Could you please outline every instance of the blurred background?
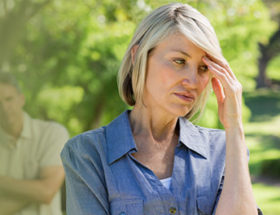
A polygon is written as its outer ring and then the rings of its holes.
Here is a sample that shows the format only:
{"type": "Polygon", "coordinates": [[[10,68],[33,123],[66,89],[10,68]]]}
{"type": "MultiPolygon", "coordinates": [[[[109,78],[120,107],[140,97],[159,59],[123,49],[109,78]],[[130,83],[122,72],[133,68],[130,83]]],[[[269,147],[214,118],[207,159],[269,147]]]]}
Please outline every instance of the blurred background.
{"type": "MultiPolygon", "coordinates": [[[[120,100],[117,89],[116,76],[122,58],[138,22],[151,10],[163,4],[173,2],[165,0],[52,0],[0,0],[0,71],[12,73],[18,80],[26,98],[25,109],[32,117],[59,122],[67,128],[72,137],[84,131],[105,125],[128,107],[120,100]]],[[[273,215],[280,214],[280,0],[186,0],[181,2],[188,3],[204,14],[213,25],[219,38],[224,55],[243,86],[244,94],[243,115],[247,144],[250,151],[250,167],[255,195],[259,206],[263,211],[265,215],[273,215]]],[[[216,99],[213,93],[210,98],[204,116],[198,124],[207,127],[222,128],[217,117],[216,99]]]]}

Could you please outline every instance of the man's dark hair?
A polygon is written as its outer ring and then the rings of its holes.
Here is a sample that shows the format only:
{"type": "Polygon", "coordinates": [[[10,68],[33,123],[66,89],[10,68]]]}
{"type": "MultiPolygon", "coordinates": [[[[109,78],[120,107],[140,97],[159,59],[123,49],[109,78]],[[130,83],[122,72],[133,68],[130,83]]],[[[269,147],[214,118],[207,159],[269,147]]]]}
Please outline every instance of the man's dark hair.
{"type": "Polygon", "coordinates": [[[7,84],[12,86],[16,88],[18,92],[21,92],[21,90],[17,81],[15,77],[11,74],[7,72],[1,72],[0,70],[0,84],[7,84]]]}

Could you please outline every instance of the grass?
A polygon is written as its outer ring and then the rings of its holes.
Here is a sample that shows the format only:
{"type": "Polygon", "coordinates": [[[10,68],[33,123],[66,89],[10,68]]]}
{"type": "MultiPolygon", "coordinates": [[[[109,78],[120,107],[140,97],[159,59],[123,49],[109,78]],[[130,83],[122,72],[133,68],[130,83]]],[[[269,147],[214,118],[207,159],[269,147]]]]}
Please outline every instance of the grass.
{"type": "Polygon", "coordinates": [[[253,184],[253,189],[258,206],[260,207],[265,215],[276,215],[280,214],[280,136],[280,93],[272,90],[259,90],[254,92],[245,92],[244,95],[246,104],[251,111],[251,117],[248,123],[244,124],[247,145],[250,151],[250,159],[249,164],[250,170],[253,180],[257,178],[268,178],[274,180],[256,180],[258,183],[253,184]],[[276,185],[270,181],[278,181],[277,185],[276,185]]]}
{"type": "Polygon", "coordinates": [[[270,186],[259,183],[253,185],[253,191],[258,205],[261,209],[264,215],[279,215],[280,213],[280,187],[278,187],[270,186]]]}

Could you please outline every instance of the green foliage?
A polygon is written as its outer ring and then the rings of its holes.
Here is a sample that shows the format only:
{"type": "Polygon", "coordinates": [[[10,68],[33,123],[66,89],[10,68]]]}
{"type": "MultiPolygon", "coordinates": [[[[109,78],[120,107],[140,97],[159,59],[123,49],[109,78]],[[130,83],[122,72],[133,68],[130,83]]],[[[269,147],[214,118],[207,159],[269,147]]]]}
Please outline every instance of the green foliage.
{"type": "Polygon", "coordinates": [[[76,87],[67,86],[59,88],[48,88],[41,90],[38,96],[38,103],[42,107],[37,106],[34,111],[39,110],[47,110],[45,113],[46,117],[51,119],[55,119],[61,122],[66,122],[70,130],[78,133],[82,132],[81,128],[77,119],[74,114],[79,104],[82,100],[84,96],[84,90],[80,87],[76,87]],[[68,114],[62,114],[66,112],[68,114]]]}
{"type": "Polygon", "coordinates": [[[215,95],[211,94],[209,97],[205,110],[202,117],[197,124],[201,126],[207,127],[212,128],[210,127],[222,128],[222,126],[218,119],[217,115],[218,113],[218,107],[215,95]]]}
{"type": "MultiPolygon", "coordinates": [[[[9,35],[19,35],[15,38],[1,37],[1,42],[7,45],[5,50],[1,49],[4,58],[0,58],[0,69],[14,73],[22,85],[27,99],[26,111],[39,118],[52,119],[64,124],[70,131],[74,135],[86,130],[106,124],[127,107],[120,99],[117,92],[116,75],[122,58],[138,22],[151,10],[165,3],[174,2],[167,0],[154,1],[150,0],[122,0],[118,1],[108,0],[101,1],[91,0],[63,0],[29,1],[30,10],[34,9],[31,15],[24,12],[21,0],[0,16],[0,23],[5,23],[10,17],[10,11],[17,15],[12,17],[13,23],[21,22],[21,28],[10,28],[9,35]],[[10,54],[6,55],[7,50],[13,50],[10,54]]],[[[269,20],[269,14],[267,9],[260,0],[240,0],[220,1],[192,0],[187,2],[195,7],[208,17],[216,29],[225,56],[228,60],[245,90],[253,89],[255,84],[254,78],[257,74],[256,61],[258,55],[257,42],[264,42],[268,40],[269,36],[275,28],[275,24],[269,20]]],[[[217,114],[216,98],[213,94],[209,100],[204,116],[200,121],[200,125],[221,128],[217,114]]],[[[251,116],[249,109],[243,106],[244,122],[251,116]]],[[[276,69],[277,62],[271,67],[276,69]]],[[[2,25],[3,29],[7,25],[2,25]]]]}
{"type": "Polygon", "coordinates": [[[225,57],[229,62],[233,70],[243,86],[244,90],[253,90],[255,87],[255,82],[254,77],[257,77],[257,59],[259,55],[258,48],[258,42],[267,43],[269,36],[276,30],[277,24],[269,20],[269,14],[268,9],[264,7],[262,1],[254,0],[248,0],[244,1],[239,0],[235,1],[225,1],[215,13],[215,17],[210,18],[214,25],[225,57]]]}

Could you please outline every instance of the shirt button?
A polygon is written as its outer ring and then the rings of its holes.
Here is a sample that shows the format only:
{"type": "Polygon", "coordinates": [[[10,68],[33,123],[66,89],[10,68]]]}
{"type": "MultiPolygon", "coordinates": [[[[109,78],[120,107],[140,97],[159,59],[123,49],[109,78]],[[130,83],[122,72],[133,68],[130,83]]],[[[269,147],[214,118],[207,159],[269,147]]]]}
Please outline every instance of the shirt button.
{"type": "Polygon", "coordinates": [[[171,207],[170,209],[169,207],[169,213],[171,214],[175,214],[176,212],[176,208],[175,207],[171,207]]]}

